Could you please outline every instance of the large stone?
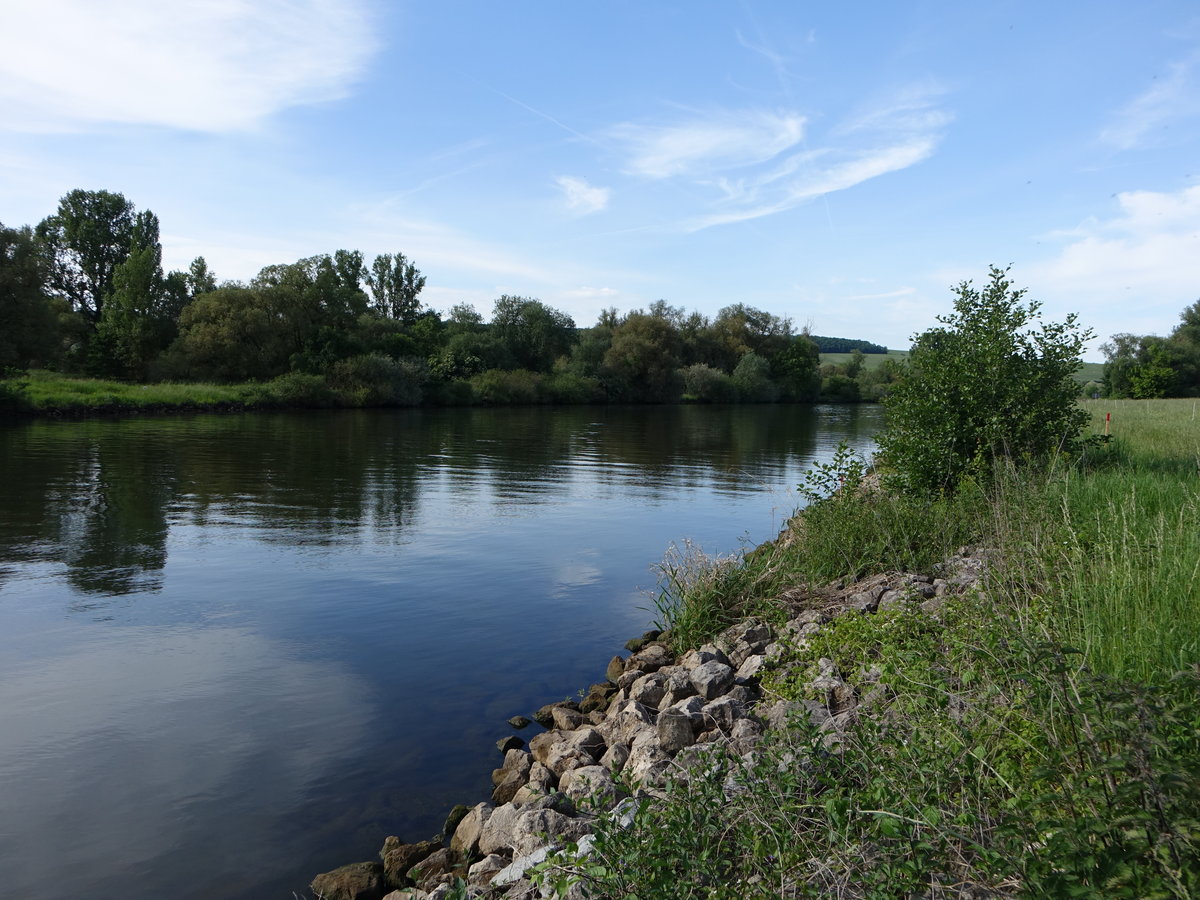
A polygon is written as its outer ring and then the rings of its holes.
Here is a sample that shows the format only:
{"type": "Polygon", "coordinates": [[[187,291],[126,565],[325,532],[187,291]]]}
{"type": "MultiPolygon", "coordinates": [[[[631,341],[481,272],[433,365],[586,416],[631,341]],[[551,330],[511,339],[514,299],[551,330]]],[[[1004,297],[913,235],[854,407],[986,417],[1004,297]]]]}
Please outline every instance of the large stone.
{"type": "Polygon", "coordinates": [[[656,729],[651,728],[639,733],[632,743],[629,758],[626,763],[623,773],[632,783],[648,786],[660,786],[664,781],[671,764],[670,758],[660,746],[656,729]]]}
{"type": "Polygon", "coordinates": [[[488,820],[479,839],[478,846],[479,852],[485,855],[512,849],[512,836],[514,823],[523,810],[512,803],[495,808],[488,820]]]}
{"type": "Polygon", "coordinates": [[[563,700],[555,703],[547,704],[539,708],[533,715],[534,720],[539,724],[546,728],[553,728],[553,709],[560,707],[564,707],[577,710],[579,705],[575,702],[570,700],[563,700]]]}
{"type": "Polygon", "coordinates": [[[660,713],[657,723],[657,732],[659,745],[662,751],[669,756],[673,756],[683,748],[689,746],[695,742],[695,736],[691,718],[684,712],[676,708],[670,708],[660,713]]]}
{"type": "Polygon", "coordinates": [[[587,721],[586,717],[580,710],[562,706],[556,707],[551,711],[555,729],[565,731],[571,731],[579,727],[587,721]]]}
{"type": "Polygon", "coordinates": [[[623,795],[618,789],[609,770],[601,765],[576,768],[565,774],[559,787],[576,806],[582,806],[591,811],[600,811],[612,808],[623,795]]]}
{"type": "Polygon", "coordinates": [[[465,856],[475,855],[478,851],[479,840],[488,819],[492,814],[494,808],[489,803],[481,803],[473,807],[459,823],[451,840],[450,847],[465,856]]]}
{"type": "Polygon", "coordinates": [[[570,818],[552,809],[536,809],[523,812],[516,820],[512,832],[514,858],[526,855],[547,844],[557,845],[578,840],[590,831],[589,821],[581,818],[570,818]]]}
{"type": "Polygon", "coordinates": [[[617,690],[616,685],[610,682],[604,682],[591,685],[587,695],[580,705],[580,711],[586,714],[606,708],[611,697],[617,690]]]}
{"type": "Polygon", "coordinates": [[[570,747],[580,750],[597,759],[602,755],[607,748],[607,744],[603,735],[599,730],[589,725],[577,729],[566,738],[566,742],[570,747]]]}
{"type": "Polygon", "coordinates": [[[452,836],[462,820],[470,811],[471,807],[461,804],[456,804],[448,814],[443,826],[441,834],[442,838],[452,836]]]}
{"type": "Polygon", "coordinates": [[[697,695],[693,694],[666,708],[683,713],[690,719],[694,730],[702,729],[704,723],[703,716],[703,709],[706,704],[704,700],[697,695]]]}
{"type": "Polygon", "coordinates": [[[606,768],[611,772],[616,773],[621,772],[629,757],[630,750],[625,744],[617,743],[610,746],[600,760],[600,764],[606,768]]]}
{"type": "Polygon", "coordinates": [[[509,864],[506,858],[498,854],[490,854],[469,867],[468,872],[468,883],[473,886],[483,886],[489,884],[493,878],[509,864]]]}
{"type": "Polygon", "coordinates": [[[606,677],[608,681],[617,684],[621,676],[626,670],[626,663],[624,659],[618,655],[613,657],[609,662],[606,671],[606,677]]]}
{"type": "Polygon", "coordinates": [[[734,698],[728,696],[724,696],[707,704],[702,711],[706,723],[716,728],[724,735],[730,735],[736,721],[746,716],[744,706],[734,698]]]}
{"type": "Polygon", "coordinates": [[[714,660],[703,664],[692,670],[691,675],[691,681],[698,694],[707,700],[712,700],[728,692],[734,686],[734,671],[730,666],[714,660]]]}
{"type": "Polygon", "coordinates": [[[425,841],[414,844],[403,843],[398,837],[390,836],[386,838],[380,854],[383,865],[385,879],[391,887],[399,888],[411,885],[406,873],[417,863],[429,856],[440,848],[440,842],[425,841]]]}
{"type": "Polygon", "coordinates": [[[657,708],[666,690],[668,678],[660,672],[654,672],[641,677],[630,686],[628,698],[650,708],[657,708]]]}
{"type": "Polygon", "coordinates": [[[387,891],[382,863],[376,862],[361,862],[343,866],[331,871],[317,875],[312,881],[310,886],[314,894],[327,900],[380,900],[387,891]]]}
{"type": "Polygon", "coordinates": [[[655,713],[635,701],[628,700],[623,702],[609,711],[608,722],[609,731],[615,742],[629,744],[639,731],[653,724],[656,717],[655,713]]]}
{"type": "Polygon", "coordinates": [[[529,773],[518,770],[498,770],[503,772],[502,779],[495,785],[492,794],[492,802],[498,806],[512,802],[519,790],[526,785],[529,773]]]}
{"type": "Polygon", "coordinates": [[[535,760],[545,765],[552,747],[562,742],[569,732],[557,729],[544,732],[533,737],[529,743],[529,751],[535,760]]]}
{"type": "Polygon", "coordinates": [[[655,643],[647,646],[631,656],[625,664],[625,669],[636,668],[640,669],[647,673],[655,671],[673,663],[673,658],[669,650],[660,644],[655,643]]]}
{"type": "Polygon", "coordinates": [[[737,669],[735,676],[735,681],[744,681],[758,677],[762,671],[766,663],[767,657],[764,655],[751,655],[746,658],[737,669]]]}
{"type": "Polygon", "coordinates": [[[453,872],[462,860],[461,855],[455,850],[448,848],[441,848],[412,867],[407,874],[408,878],[419,888],[428,892],[436,888],[443,878],[453,872]]]}
{"type": "Polygon", "coordinates": [[[515,749],[521,749],[525,744],[524,740],[514,735],[510,735],[505,737],[498,739],[496,743],[497,749],[503,754],[515,749]]]}

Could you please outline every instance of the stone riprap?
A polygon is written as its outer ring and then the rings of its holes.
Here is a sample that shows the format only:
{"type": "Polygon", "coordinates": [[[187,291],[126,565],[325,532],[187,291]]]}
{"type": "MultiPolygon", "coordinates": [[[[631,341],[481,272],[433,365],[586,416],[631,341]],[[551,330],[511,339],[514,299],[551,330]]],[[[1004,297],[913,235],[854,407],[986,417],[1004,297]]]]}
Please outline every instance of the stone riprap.
{"type": "Polygon", "coordinates": [[[581,856],[590,851],[592,827],[598,816],[611,816],[626,824],[632,821],[634,799],[659,797],[668,778],[685,778],[716,746],[741,757],[752,753],[768,729],[783,729],[795,716],[805,717],[823,733],[825,746],[833,750],[860,715],[866,715],[889,694],[877,670],[857,673],[852,684],[828,659],[815,659],[817,675],[807,683],[810,700],[762,703],[757,677],[768,665],[812,666],[804,655],[813,635],[835,617],[912,607],[936,617],[949,595],[965,592],[982,578],[990,560],[990,553],[966,548],[943,566],[944,578],[896,572],[816,590],[801,587],[784,593],[778,603],[791,614],[781,628],[754,617],[733,625],[708,644],[676,657],[658,631],[630,642],[631,656],[613,658],[606,668],[606,681],[591,687],[583,703],[564,701],[544,706],[532,715],[546,730],[530,738],[527,749],[502,739],[503,763],[492,774],[492,799],[451,813],[442,842],[405,843],[393,835],[386,839],[378,862],[355,863],[317,876],[311,886],[315,896],[327,900],[439,900],[450,894],[457,878],[466,882],[471,897],[503,897],[514,900],[547,896],[529,878],[531,869],[568,844],[581,856]],[[629,798],[621,785],[636,785],[638,798],[629,798]]]}

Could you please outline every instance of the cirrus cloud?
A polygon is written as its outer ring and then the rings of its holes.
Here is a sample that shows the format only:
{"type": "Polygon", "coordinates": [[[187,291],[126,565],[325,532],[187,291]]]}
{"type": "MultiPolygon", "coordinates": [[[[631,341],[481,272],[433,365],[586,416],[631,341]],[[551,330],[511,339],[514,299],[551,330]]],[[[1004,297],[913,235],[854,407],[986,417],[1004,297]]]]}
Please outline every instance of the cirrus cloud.
{"type": "Polygon", "coordinates": [[[0,117],[9,129],[33,132],[68,131],[108,123],[164,126],[197,131],[222,132],[249,129],[268,116],[290,106],[334,100],[345,96],[375,48],[367,12],[362,0],[226,0],[220,3],[163,3],[158,0],[43,0],[8,5],[0,38],[0,117]]]}
{"type": "Polygon", "coordinates": [[[607,207],[609,201],[610,193],[609,188],[594,187],[584,178],[572,176],[560,176],[555,179],[555,183],[562,191],[569,209],[584,215],[601,211],[607,207]]]}

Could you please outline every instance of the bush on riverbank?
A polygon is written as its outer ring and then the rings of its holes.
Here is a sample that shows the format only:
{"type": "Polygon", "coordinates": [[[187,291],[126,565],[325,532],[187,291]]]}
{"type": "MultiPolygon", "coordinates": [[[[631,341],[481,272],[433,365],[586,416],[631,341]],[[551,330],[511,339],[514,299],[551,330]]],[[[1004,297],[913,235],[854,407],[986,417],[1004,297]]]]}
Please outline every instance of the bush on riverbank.
{"type": "MultiPolygon", "coordinates": [[[[900,567],[924,572],[965,540],[992,548],[993,568],[981,592],[946,605],[935,619],[913,610],[844,617],[821,630],[808,650],[786,656],[762,682],[769,696],[802,701],[817,657],[826,659],[873,698],[837,748],[803,722],[780,734],[747,773],[725,765],[671,787],[664,802],[646,806],[629,830],[601,826],[588,865],[575,870],[593,897],[959,896],[969,886],[990,896],[1195,897],[1200,889],[1200,493],[1196,481],[1200,432],[1190,401],[1115,408],[1118,438],[1073,466],[1017,472],[1002,467],[991,479],[927,504],[853,485],[856,469],[847,458],[822,474],[853,486],[803,510],[779,539],[739,559],[703,566],[667,562],[661,608],[679,645],[701,644],[736,617],[782,611],[769,597],[815,590],[844,564],[858,576],[900,567]]],[[[1088,404],[1096,430],[1112,405],[1088,404]]]]}

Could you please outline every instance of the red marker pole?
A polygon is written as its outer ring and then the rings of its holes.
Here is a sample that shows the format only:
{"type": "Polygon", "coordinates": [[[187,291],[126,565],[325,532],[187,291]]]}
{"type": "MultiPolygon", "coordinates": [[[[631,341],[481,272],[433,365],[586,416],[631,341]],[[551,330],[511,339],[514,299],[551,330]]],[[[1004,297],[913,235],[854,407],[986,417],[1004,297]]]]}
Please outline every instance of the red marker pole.
{"type": "Polygon", "coordinates": [[[1105,431],[1104,436],[1106,442],[1109,438],[1109,430],[1111,418],[1111,412],[1106,413],[1105,426],[1105,431]]]}

